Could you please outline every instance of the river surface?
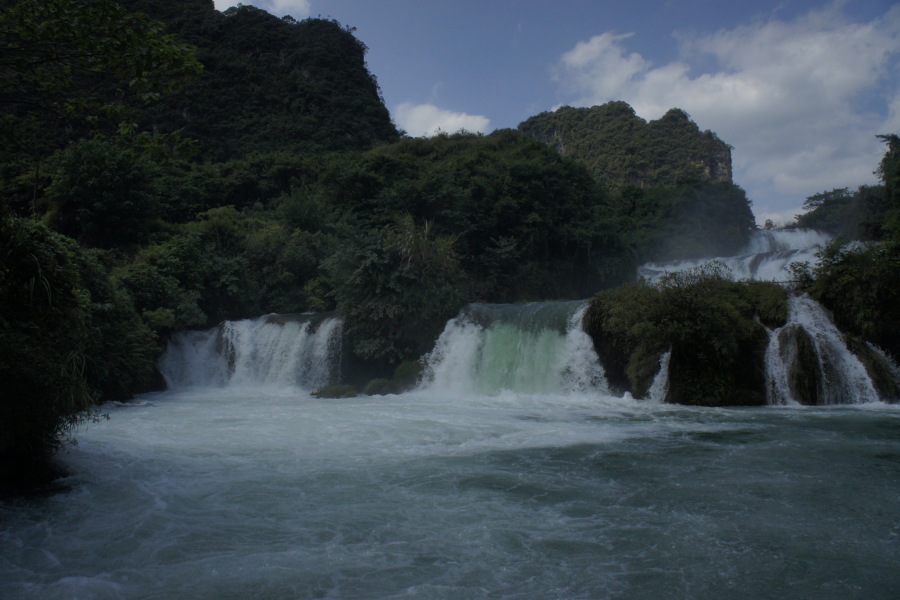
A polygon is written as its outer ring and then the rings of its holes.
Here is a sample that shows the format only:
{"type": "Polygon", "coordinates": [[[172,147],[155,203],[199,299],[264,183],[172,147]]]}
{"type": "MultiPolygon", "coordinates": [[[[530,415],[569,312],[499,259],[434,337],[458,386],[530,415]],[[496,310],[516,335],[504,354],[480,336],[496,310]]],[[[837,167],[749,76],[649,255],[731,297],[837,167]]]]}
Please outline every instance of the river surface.
{"type": "Polygon", "coordinates": [[[191,388],[143,396],[130,405],[105,408],[111,419],[80,430],[78,442],[60,457],[72,474],[42,495],[0,500],[0,598],[217,598],[521,598],[871,599],[900,597],[900,407],[877,403],[820,408],[772,407],[745,409],[688,408],[580,392],[529,394],[505,391],[488,395],[416,391],[401,395],[319,400],[296,387],[191,388]]]}

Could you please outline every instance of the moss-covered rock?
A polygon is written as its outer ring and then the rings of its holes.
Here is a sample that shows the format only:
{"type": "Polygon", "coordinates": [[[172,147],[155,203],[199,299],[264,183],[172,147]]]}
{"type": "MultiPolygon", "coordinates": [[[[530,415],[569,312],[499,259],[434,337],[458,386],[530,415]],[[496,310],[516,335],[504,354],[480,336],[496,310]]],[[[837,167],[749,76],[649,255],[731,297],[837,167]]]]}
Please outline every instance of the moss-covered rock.
{"type": "Polygon", "coordinates": [[[311,395],[317,398],[327,398],[331,399],[356,397],[357,395],[356,389],[351,385],[326,385],[311,393],[311,395]]]}
{"type": "Polygon", "coordinates": [[[658,283],[639,282],[599,293],[592,300],[585,319],[585,331],[591,336],[612,388],[630,391],[635,398],[645,397],[659,368],[659,357],[666,349],[671,349],[667,402],[692,405],[717,406],[763,405],[766,401],[765,355],[770,337],[761,322],[773,327],[782,325],[787,318],[786,291],[776,284],[761,282],[735,282],[723,264],[710,263],[697,269],[665,275],[658,283]]]}
{"type": "Polygon", "coordinates": [[[392,383],[394,389],[396,393],[401,393],[409,390],[415,387],[421,379],[423,367],[420,361],[406,361],[399,364],[394,373],[392,383]]]}
{"type": "Polygon", "coordinates": [[[394,393],[394,387],[392,381],[384,378],[377,378],[370,381],[366,386],[363,392],[366,395],[384,395],[394,393]]]}
{"type": "Polygon", "coordinates": [[[660,368],[660,359],[663,353],[657,354],[650,352],[635,352],[632,355],[626,370],[628,380],[631,384],[631,392],[634,398],[643,399],[649,397],[649,391],[660,368]]]}
{"type": "Polygon", "coordinates": [[[668,393],[665,402],[678,404],[704,406],[758,406],[766,404],[765,354],[768,343],[768,335],[761,325],[754,323],[746,333],[738,331],[733,332],[739,338],[737,356],[721,357],[715,360],[701,359],[688,348],[681,346],[673,348],[669,366],[668,393]]]}
{"type": "Polygon", "coordinates": [[[892,403],[900,401],[900,379],[889,361],[881,354],[872,348],[858,337],[845,333],[844,340],[847,347],[860,361],[866,369],[876,391],[881,399],[892,403]]]}
{"type": "Polygon", "coordinates": [[[807,331],[800,324],[793,324],[782,329],[778,335],[781,358],[787,366],[787,382],[792,397],[799,403],[812,406],[818,404],[822,386],[819,358],[814,342],[807,331]]]}

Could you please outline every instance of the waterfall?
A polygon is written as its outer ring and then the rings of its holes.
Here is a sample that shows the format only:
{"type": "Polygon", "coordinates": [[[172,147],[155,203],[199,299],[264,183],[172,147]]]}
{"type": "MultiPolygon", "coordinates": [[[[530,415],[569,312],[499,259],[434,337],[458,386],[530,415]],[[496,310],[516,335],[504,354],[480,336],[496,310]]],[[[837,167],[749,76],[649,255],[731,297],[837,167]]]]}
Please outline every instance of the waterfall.
{"type": "Polygon", "coordinates": [[[331,312],[322,314],[273,315],[251,320],[225,321],[219,327],[206,331],[188,331],[174,334],[159,362],[159,367],[170,388],[193,386],[219,387],[227,385],[245,386],[249,385],[298,386],[307,389],[315,389],[329,383],[336,383],[340,376],[342,320],[331,312]]]}
{"type": "Polygon", "coordinates": [[[425,370],[422,387],[434,391],[462,394],[495,394],[505,390],[528,393],[586,392],[608,393],[604,372],[590,338],[582,329],[582,322],[587,306],[587,301],[533,303],[514,305],[472,304],[463,309],[457,317],[448,322],[433,351],[425,357],[425,370]]]}
{"type": "Polygon", "coordinates": [[[756,254],[794,250],[804,250],[821,247],[833,238],[830,234],[812,229],[787,229],[770,231],[764,230],[751,232],[749,242],[739,254],[756,254]]]}
{"type": "Polygon", "coordinates": [[[668,392],[669,365],[671,356],[671,351],[666,351],[660,358],[660,368],[655,377],[649,389],[648,393],[650,400],[657,403],[664,403],[668,392]]]}
{"type": "Polygon", "coordinates": [[[790,278],[789,265],[794,262],[809,262],[814,265],[817,260],[815,255],[825,243],[832,239],[829,234],[807,229],[796,229],[792,230],[764,231],[752,231],[748,243],[737,256],[673,261],[658,263],[646,263],[638,268],[638,275],[654,281],[667,272],[682,271],[699,266],[714,259],[723,263],[732,271],[736,279],[754,279],[782,281],[790,278]]]}
{"type": "Polygon", "coordinates": [[[769,402],[773,404],[788,404],[793,403],[826,405],[877,402],[879,398],[866,369],[857,357],[847,349],[841,333],[834,325],[827,311],[819,304],[804,294],[790,297],[788,323],[771,334],[766,356],[769,402]]]}

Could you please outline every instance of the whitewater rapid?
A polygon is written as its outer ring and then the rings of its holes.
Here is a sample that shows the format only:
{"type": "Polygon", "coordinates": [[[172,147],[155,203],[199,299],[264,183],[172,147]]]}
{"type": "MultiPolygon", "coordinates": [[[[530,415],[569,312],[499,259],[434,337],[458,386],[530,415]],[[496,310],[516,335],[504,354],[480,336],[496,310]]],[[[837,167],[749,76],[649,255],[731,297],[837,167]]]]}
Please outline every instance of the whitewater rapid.
{"type": "Polygon", "coordinates": [[[582,330],[586,302],[470,305],[449,321],[431,353],[423,359],[424,375],[418,387],[407,393],[337,399],[315,398],[311,391],[344,378],[343,321],[335,314],[275,315],[174,335],[159,365],[171,389],[102,408],[111,417],[79,430],[79,442],[59,457],[69,474],[38,495],[0,499],[0,597],[13,599],[134,598],[196,599],[261,598],[691,598],[695,600],[810,598],[833,600],[900,597],[897,499],[900,495],[900,406],[874,402],[825,311],[805,297],[792,297],[788,327],[804,326],[830,371],[847,371],[848,377],[828,380],[830,403],[849,393],[855,403],[797,408],[786,395],[787,368],[773,331],[767,361],[782,369],[770,378],[773,405],[742,410],[665,405],[670,355],[664,352],[647,401],[611,396],[589,337],[582,330]]]}
{"type": "Polygon", "coordinates": [[[806,262],[813,266],[817,263],[816,253],[833,238],[829,233],[814,230],[802,229],[790,229],[788,230],[762,231],[751,232],[748,244],[735,256],[672,261],[659,263],[652,262],[646,263],[638,268],[638,275],[652,281],[658,280],[664,273],[684,271],[697,267],[714,260],[724,264],[733,274],[735,279],[754,279],[770,281],[788,281],[793,278],[789,268],[792,263],[801,263],[806,262]]]}

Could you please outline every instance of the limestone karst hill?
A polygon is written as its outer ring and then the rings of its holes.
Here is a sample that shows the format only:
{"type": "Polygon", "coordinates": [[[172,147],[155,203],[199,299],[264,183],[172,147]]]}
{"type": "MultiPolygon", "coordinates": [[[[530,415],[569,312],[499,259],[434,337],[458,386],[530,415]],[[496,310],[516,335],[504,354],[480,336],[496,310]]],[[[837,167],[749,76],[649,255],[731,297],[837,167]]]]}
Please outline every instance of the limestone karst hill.
{"type": "Polygon", "coordinates": [[[634,109],[625,102],[617,101],[589,108],[561,107],[553,112],[545,112],[528,119],[518,126],[519,131],[556,148],[561,154],[585,163],[595,178],[614,191],[628,184],[643,187],[697,182],[702,181],[732,183],[731,147],[709,130],[702,132],[684,111],[674,108],[657,120],[646,121],[636,115],[634,109]]]}

